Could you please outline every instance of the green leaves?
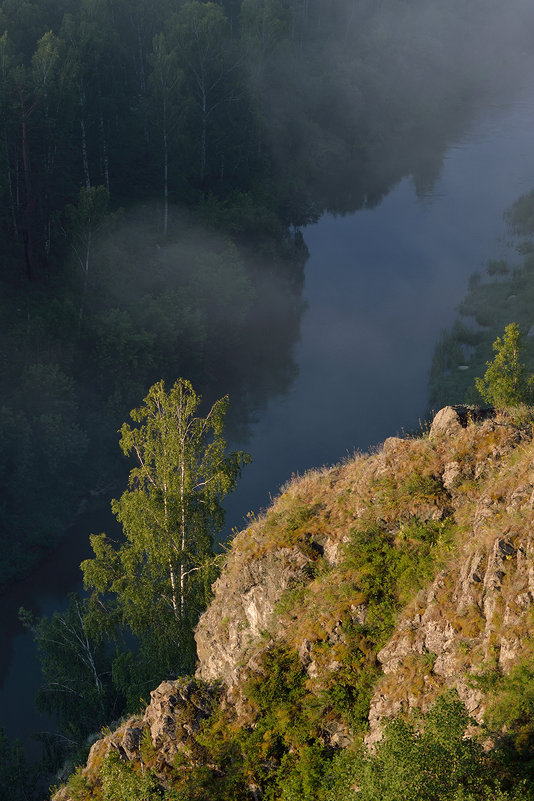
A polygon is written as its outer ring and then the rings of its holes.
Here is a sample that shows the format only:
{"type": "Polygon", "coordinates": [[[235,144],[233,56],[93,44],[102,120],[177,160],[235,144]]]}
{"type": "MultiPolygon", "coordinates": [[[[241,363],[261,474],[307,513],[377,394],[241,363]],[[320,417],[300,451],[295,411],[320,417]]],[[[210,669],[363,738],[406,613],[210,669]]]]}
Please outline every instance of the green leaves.
{"type": "Polygon", "coordinates": [[[492,362],[487,362],[487,369],[483,378],[477,378],[475,382],[476,388],[484,400],[501,409],[508,407],[530,402],[533,394],[533,375],[527,378],[525,368],[520,359],[521,344],[519,327],[515,322],[506,326],[503,338],[498,337],[492,346],[496,356],[492,362]]]}
{"type": "Polygon", "coordinates": [[[36,621],[28,611],[20,608],[19,617],[24,626],[32,630],[39,652],[43,682],[37,697],[37,707],[58,720],[65,741],[69,741],[72,747],[80,746],[89,732],[97,730],[115,711],[116,694],[111,686],[111,663],[109,650],[101,633],[95,629],[88,611],[88,601],[72,593],[67,609],[36,621]]]}
{"type": "Polygon", "coordinates": [[[509,794],[500,790],[501,776],[499,763],[493,763],[480,744],[472,739],[463,736],[469,722],[469,717],[456,692],[452,691],[438,698],[431,710],[423,716],[406,720],[398,718],[387,724],[383,738],[372,755],[364,748],[354,753],[346,752],[335,759],[328,781],[330,788],[326,797],[328,801],[340,799],[364,801],[437,801],[468,799],[503,799],[520,797],[513,793],[509,794]]]}
{"type": "Polygon", "coordinates": [[[93,589],[95,599],[106,599],[107,611],[104,615],[130,630],[140,641],[142,655],[155,666],[157,680],[166,673],[192,668],[194,656],[192,629],[206,601],[206,577],[214,579],[213,540],[222,527],[224,516],[221,500],[235,487],[242,468],[249,460],[248,454],[237,452],[226,455],[223,431],[228,398],[217,400],[204,418],[197,414],[201,401],[189,381],[179,378],[168,393],[162,380],[151,387],[143,405],[130,413],[135,426],[125,423],[121,429],[120,446],[126,456],[134,455],[137,464],[130,472],[128,488],[119,499],[112,502],[112,510],[123,527],[125,541],[117,547],[101,535],[90,540],[96,557],[81,564],[86,586],[93,589]]]}

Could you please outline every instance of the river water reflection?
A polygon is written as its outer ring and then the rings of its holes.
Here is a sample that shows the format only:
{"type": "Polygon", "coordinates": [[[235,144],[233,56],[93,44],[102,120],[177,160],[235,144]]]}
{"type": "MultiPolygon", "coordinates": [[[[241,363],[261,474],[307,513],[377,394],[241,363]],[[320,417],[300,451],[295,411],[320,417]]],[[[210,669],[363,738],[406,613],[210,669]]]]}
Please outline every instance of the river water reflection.
{"type": "MultiPolygon", "coordinates": [[[[534,187],[534,88],[514,101],[487,109],[463,139],[447,151],[439,180],[428,195],[418,198],[411,179],[403,179],[379,206],[342,217],[325,216],[303,233],[311,254],[306,269],[305,298],[308,303],[295,356],[300,371],[288,393],[267,403],[247,442],[231,443],[250,451],[255,462],[246,469],[238,489],[228,503],[228,529],[242,526],[248,511],[259,511],[293,473],[335,462],[356,450],[365,450],[386,437],[416,427],[426,411],[427,377],[434,345],[442,329],[451,324],[467,286],[469,275],[488,259],[507,252],[502,212],[520,195],[534,187]]],[[[2,599],[0,622],[0,723],[9,735],[27,740],[29,731],[49,727],[49,721],[35,716],[32,697],[39,683],[36,655],[31,636],[21,630],[16,617],[21,604],[46,614],[64,605],[66,593],[79,587],[78,563],[89,555],[88,534],[109,528],[110,515],[84,519],[72,531],[61,551],[49,558],[34,576],[16,585],[2,599]]]]}
{"type": "Polygon", "coordinates": [[[365,450],[389,436],[415,428],[427,412],[427,381],[433,350],[441,331],[452,324],[472,273],[483,268],[489,258],[514,255],[507,246],[503,213],[518,197],[534,188],[534,87],[529,87],[514,100],[487,108],[465,136],[446,152],[440,177],[430,193],[418,198],[411,178],[404,178],[379,206],[342,217],[327,215],[304,232],[311,255],[306,267],[305,298],[309,307],[302,320],[301,339],[295,356],[300,371],[288,395],[270,402],[247,445],[254,458],[229,506],[234,517],[240,509],[255,510],[268,504],[269,498],[291,474],[338,461],[355,450],[365,450]]]}

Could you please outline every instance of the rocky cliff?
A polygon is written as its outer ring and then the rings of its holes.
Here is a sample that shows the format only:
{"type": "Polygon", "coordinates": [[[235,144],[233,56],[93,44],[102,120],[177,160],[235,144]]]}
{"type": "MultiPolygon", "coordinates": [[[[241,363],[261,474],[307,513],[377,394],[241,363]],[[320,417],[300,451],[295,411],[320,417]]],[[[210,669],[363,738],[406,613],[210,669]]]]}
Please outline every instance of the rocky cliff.
{"type": "MultiPolygon", "coordinates": [[[[104,756],[113,750],[122,762],[153,769],[162,785],[182,781],[185,763],[213,771],[212,781],[229,782],[227,750],[247,738],[243,751],[258,749],[261,767],[241,772],[249,798],[261,799],[263,785],[300,746],[294,728],[306,730],[306,741],[330,750],[343,749],[362,736],[370,745],[380,740],[384,719],[428,706],[447,688],[455,688],[475,721],[482,722],[488,701],[482,678],[490,672],[503,676],[527,654],[534,596],[534,451],[531,422],[485,411],[448,407],[437,415],[424,436],[389,439],[371,455],[357,455],[340,465],[292,479],[265,513],[234,538],[212,599],[196,630],[199,663],[196,678],[165,683],[155,690],[143,716],[132,718],[94,745],[82,774],[88,788],[99,788],[99,768],[104,756]]],[[[53,797],[58,801],[74,798],[66,788],[53,797]]]]}

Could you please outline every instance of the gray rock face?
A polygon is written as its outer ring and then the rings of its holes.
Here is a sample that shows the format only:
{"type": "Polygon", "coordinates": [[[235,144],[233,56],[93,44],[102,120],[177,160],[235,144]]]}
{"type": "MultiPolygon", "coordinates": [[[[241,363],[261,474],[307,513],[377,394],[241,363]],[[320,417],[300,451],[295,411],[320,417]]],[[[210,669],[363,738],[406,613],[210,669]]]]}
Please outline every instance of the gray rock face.
{"type": "Polygon", "coordinates": [[[440,410],[436,415],[433,420],[430,432],[430,438],[434,439],[439,436],[451,436],[457,433],[462,426],[457,411],[451,406],[447,406],[440,410]]]}
{"type": "Polygon", "coordinates": [[[197,671],[197,676],[206,681],[221,679],[230,685],[235,679],[234,667],[244,659],[249,645],[257,640],[263,631],[268,631],[272,623],[275,606],[287,589],[306,576],[306,570],[312,560],[297,547],[293,548],[284,547],[264,554],[260,559],[247,559],[245,554],[233,551],[228,568],[214,584],[214,600],[200,619],[195,635],[200,666],[197,671]]]}
{"type": "MultiPolygon", "coordinates": [[[[91,782],[95,781],[102,761],[110,752],[116,751],[123,762],[143,762],[147,755],[143,756],[142,749],[145,737],[148,733],[148,744],[152,746],[152,767],[163,776],[173,764],[176,753],[182,752],[189,756],[189,747],[192,735],[199,731],[202,720],[210,714],[213,695],[212,691],[193,680],[180,679],[164,682],[151,692],[151,700],[145,711],[143,718],[132,716],[115,731],[96,741],[91,748],[87,762],[83,772],[84,777],[91,782]]],[[[75,801],[66,788],[62,788],[53,796],[52,801],[75,801]]]]}
{"type": "Polygon", "coordinates": [[[477,515],[478,525],[474,532],[481,546],[464,557],[455,570],[451,568],[441,573],[417,601],[404,615],[390,641],[377,655],[385,676],[378,686],[371,700],[369,745],[380,739],[382,720],[415,707],[426,709],[438,693],[448,688],[456,688],[468,711],[478,722],[482,722],[485,709],[483,692],[467,680],[467,675],[496,664],[505,673],[523,656],[529,628],[529,617],[534,601],[534,532],[527,530],[520,533],[498,531],[489,541],[483,530],[488,519],[486,515],[477,515]]]}
{"type": "Polygon", "coordinates": [[[483,421],[494,416],[496,411],[492,408],[488,408],[464,405],[456,405],[452,406],[447,406],[437,412],[432,423],[429,436],[433,439],[440,437],[451,437],[458,433],[461,428],[466,428],[469,424],[483,421]]]}
{"type": "Polygon", "coordinates": [[[188,738],[199,731],[202,720],[209,716],[211,711],[210,694],[198,686],[195,681],[179,680],[162,682],[151,694],[151,699],[143,718],[143,725],[149,729],[152,745],[158,752],[158,761],[172,765],[176,754],[187,749],[188,738]]]}
{"type": "MultiPolygon", "coordinates": [[[[504,521],[503,514],[522,515],[522,510],[534,507],[534,473],[517,484],[496,493],[490,483],[518,443],[519,434],[506,422],[496,422],[494,410],[461,406],[442,409],[435,417],[429,437],[439,459],[438,476],[445,491],[445,500],[427,508],[419,502],[414,513],[422,520],[442,519],[443,515],[459,514],[466,527],[464,549],[457,562],[448,566],[405,612],[391,640],[378,655],[384,674],[376,689],[370,708],[370,743],[379,738],[383,719],[415,707],[428,707],[440,691],[455,686],[471,714],[480,721],[484,712],[484,696],[465,677],[493,659],[506,671],[522,654],[526,615],[533,602],[534,554],[530,532],[513,533],[504,521]],[[489,489],[479,492],[478,485],[489,480],[489,489]],[[469,520],[465,519],[466,502],[470,503],[469,520]]],[[[230,694],[241,704],[238,685],[248,668],[254,670],[254,654],[261,652],[261,635],[266,632],[275,639],[283,635],[283,626],[276,614],[276,604],[293,584],[306,582],[311,558],[297,546],[250,554],[242,538],[230,554],[227,565],[216,585],[214,601],[199,622],[196,637],[200,664],[197,675],[204,680],[222,679],[229,686],[236,685],[230,694]]],[[[359,488],[393,474],[409,457],[410,442],[393,436],[367,460],[359,477],[359,488]]],[[[321,669],[335,672],[340,666],[334,657],[319,667],[311,641],[304,637],[296,649],[311,682],[320,680],[321,669]]],[[[339,563],[342,539],[331,539],[325,531],[322,554],[333,564],[339,563]]],[[[354,493],[354,517],[365,513],[365,505],[373,501],[354,493]]],[[[364,625],[367,611],[365,604],[355,605],[353,611],[354,622],[364,625]]],[[[334,626],[327,640],[333,647],[341,635],[334,626]]]]}

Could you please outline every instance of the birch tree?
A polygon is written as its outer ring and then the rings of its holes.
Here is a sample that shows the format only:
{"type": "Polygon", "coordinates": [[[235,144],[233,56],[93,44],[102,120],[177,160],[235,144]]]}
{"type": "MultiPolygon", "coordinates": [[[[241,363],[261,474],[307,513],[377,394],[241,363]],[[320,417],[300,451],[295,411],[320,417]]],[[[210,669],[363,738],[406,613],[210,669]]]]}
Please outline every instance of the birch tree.
{"type": "Polygon", "coordinates": [[[91,628],[87,599],[80,599],[75,593],[69,597],[69,605],[65,611],[55,613],[49,618],[45,617],[35,620],[31,612],[23,608],[19,609],[19,617],[23,625],[32,631],[38,648],[43,683],[37,695],[37,706],[39,710],[56,718],[63,734],[52,735],[74,748],[81,743],[90,731],[97,730],[112,715],[116,695],[111,684],[111,661],[106,644],[100,633],[91,628]]]}
{"type": "Polygon", "coordinates": [[[93,247],[96,234],[103,224],[107,216],[109,200],[109,194],[105,186],[96,187],[81,187],[79,194],[78,205],[74,206],[70,204],[65,208],[65,214],[68,230],[63,231],[69,240],[75,260],[81,269],[83,277],[82,292],[79,308],[79,325],[81,326],[84,315],[93,247]]]}
{"type": "Polygon", "coordinates": [[[102,605],[107,594],[113,598],[111,619],[126,627],[139,637],[145,654],[159,652],[158,660],[184,669],[192,666],[192,629],[206,600],[206,578],[215,578],[212,573],[214,536],[221,530],[224,519],[222,500],[226,494],[234,489],[244,464],[249,461],[248,455],[241,452],[227,454],[223,431],[228,399],[223,398],[215,402],[204,418],[197,414],[201,401],[188,380],[179,379],[167,393],[163,380],[152,386],[141,407],[130,412],[135,427],[125,423],[121,429],[120,447],[127,456],[133,455],[137,464],[130,472],[128,487],[119,500],[112,501],[112,510],[123,527],[125,541],[120,544],[113,543],[103,534],[90,537],[95,557],[82,563],[85,585],[94,591],[94,601],[102,605]]]}
{"type": "Polygon", "coordinates": [[[232,44],[229,24],[222,8],[213,2],[202,3],[195,0],[184,4],[177,15],[171,38],[175,44],[179,63],[189,83],[191,94],[195,102],[198,118],[198,135],[200,154],[199,181],[203,187],[209,170],[210,133],[215,130],[214,112],[236,99],[236,88],[229,79],[231,74],[237,70],[240,60],[232,44]]]}

